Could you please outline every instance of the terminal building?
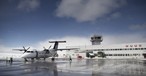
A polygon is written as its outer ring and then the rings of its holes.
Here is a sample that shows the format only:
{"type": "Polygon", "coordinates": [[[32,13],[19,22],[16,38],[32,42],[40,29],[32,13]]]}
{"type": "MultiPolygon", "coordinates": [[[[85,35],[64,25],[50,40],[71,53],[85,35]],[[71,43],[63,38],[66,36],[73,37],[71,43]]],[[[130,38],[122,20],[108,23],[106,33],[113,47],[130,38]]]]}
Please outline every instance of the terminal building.
{"type": "Polygon", "coordinates": [[[67,48],[79,48],[75,50],[70,50],[62,52],[64,53],[59,54],[59,57],[64,58],[72,57],[73,58],[99,58],[114,59],[146,59],[146,43],[130,43],[118,44],[102,45],[101,42],[103,41],[103,37],[99,35],[93,35],[92,37],[91,35],[91,40],[90,40],[92,45],[78,46],[72,46],[67,48]]]}

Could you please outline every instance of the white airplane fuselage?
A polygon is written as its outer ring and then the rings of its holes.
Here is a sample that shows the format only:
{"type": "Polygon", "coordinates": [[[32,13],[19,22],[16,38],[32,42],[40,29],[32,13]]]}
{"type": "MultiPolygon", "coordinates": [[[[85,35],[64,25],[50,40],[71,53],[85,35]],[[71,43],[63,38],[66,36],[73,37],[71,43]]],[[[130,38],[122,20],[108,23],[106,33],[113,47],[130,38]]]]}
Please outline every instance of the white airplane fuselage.
{"type": "Polygon", "coordinates": [[[49,52],[43,51],[28,51],[22,54],[21,57],[22,58],[46,58],[55,56],[57,53],[57,51],[51,50],[49,52]]]}

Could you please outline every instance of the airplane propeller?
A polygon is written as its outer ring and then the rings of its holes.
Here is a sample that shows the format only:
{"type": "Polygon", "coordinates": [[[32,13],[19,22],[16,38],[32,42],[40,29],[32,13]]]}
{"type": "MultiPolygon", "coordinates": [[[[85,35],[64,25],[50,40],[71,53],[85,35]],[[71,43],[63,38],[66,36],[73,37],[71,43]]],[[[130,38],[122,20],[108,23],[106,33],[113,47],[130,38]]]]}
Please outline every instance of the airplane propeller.
{"type": "Polygon", "coordinates": [[[24,53],[28,51],[30,48],[29,46],[27,49],[23,46],[23,49],[12,49],[15,50],[24,51],[24,53]]]}
{"type": "Polygon", "coordinates": [[[51,45],[47,50],[44,46],[43,49],[44,47],[44,52],[45,50],[47,54],[48,53],[51,51],[49,51],[51,47],[51,45]]]}
{"type": "Polygon", "coordinates": [[[31,48],[29,47],[26,49],[23,45],[24,52],[29,51],[27,50],[31,48]]]}

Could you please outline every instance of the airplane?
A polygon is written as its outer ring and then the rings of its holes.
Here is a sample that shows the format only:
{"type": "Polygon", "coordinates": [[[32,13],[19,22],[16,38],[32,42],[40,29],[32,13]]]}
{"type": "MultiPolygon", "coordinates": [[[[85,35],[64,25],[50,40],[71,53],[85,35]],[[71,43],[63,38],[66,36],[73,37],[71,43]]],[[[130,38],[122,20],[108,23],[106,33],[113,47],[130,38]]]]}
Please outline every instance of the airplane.
{"type": "Polygon", "coordinates": [[[66,41],[49,41],[49,43],[55,43],[53,48],[51,49],[50,50],[51,46],[47,49],[44,47],[43,46],[44,50],[40,51],[35,50],[31,51],[27,51],[31,48],[29,47],[26,49],[23,45],[23,49],[12,49],[15,50],[24,51],[24,52],[21,56],[22,59],[23,57],[25,61],[29,61],[26,59],[31,59],[32,60],[37,59],[44,58],[44,60],[49,57],[52,57],[52,60],[56,59],[54,58],[58,56],[57,51],[58,50],[62,50],[60,51],[65,50],[72,50],[70,49],[58,49],[58,44],[61,43],[66,43],[66,41]]]}

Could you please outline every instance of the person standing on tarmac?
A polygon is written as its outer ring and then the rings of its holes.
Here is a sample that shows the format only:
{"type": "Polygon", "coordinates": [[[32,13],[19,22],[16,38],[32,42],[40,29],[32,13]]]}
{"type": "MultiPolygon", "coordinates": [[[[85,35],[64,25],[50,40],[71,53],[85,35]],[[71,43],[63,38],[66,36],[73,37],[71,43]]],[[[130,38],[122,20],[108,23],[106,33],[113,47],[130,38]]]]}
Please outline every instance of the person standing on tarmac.
{"type": "Polygon", "coordinates": [[[72,59],[70,55],[69,57],[69,61],[72,61],[72,59]]]}

